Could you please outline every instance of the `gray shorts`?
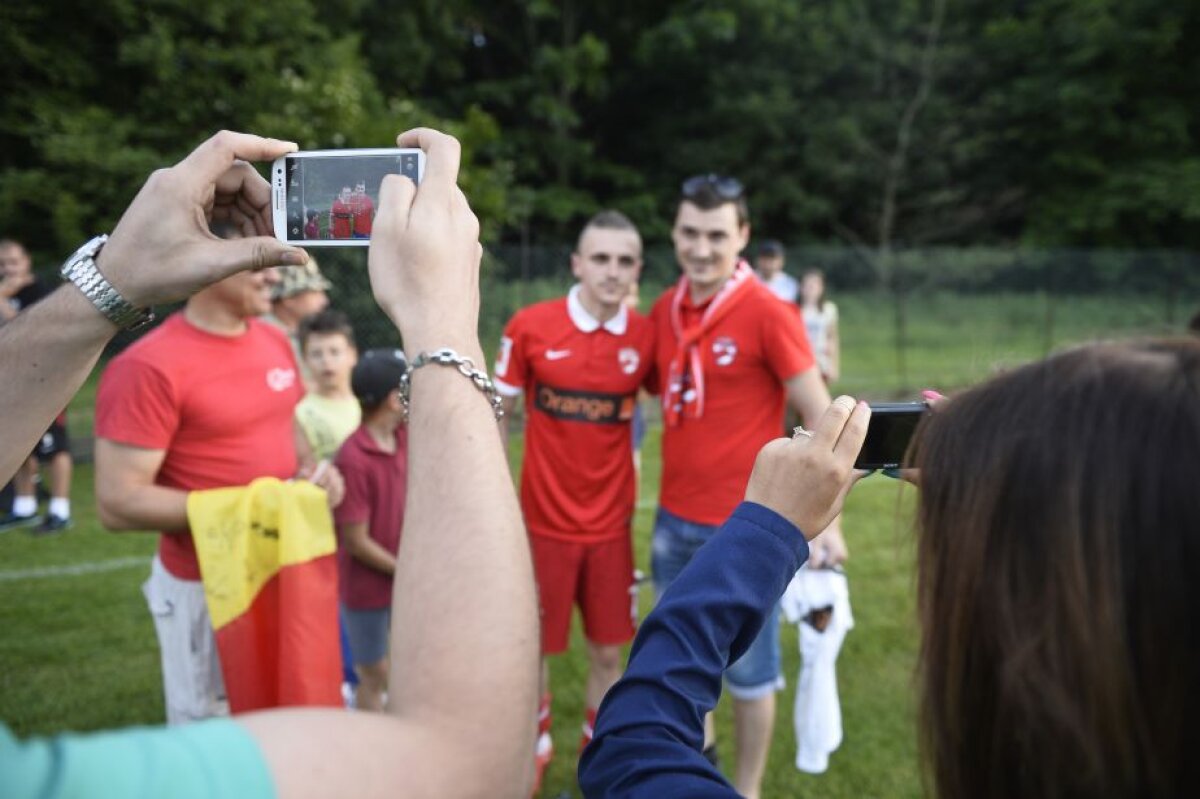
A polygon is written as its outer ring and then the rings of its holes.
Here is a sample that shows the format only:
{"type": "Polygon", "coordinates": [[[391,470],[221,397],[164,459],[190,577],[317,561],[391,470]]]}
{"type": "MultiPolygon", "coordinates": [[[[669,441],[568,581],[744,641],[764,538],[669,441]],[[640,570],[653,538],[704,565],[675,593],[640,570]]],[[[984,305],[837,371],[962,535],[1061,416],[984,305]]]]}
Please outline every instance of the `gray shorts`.
{"type": "Polygon", "coordinates": [[[222,673],[208,611],[202,582],[177,578],[166,570],[156,554],[152,562],[150,578],[143,584],[142,589],[153,619],[160,647],[167,724],[182,724],[229,713],[222,673]]]}
{"type": "Polygon", "coordinates": [[[359,666],[371,665],[379,662],[388,656],[390,621],[391,612],[390,607],[377,609],[352,609],[342,605],[340,609],[349,642],[354,665],[359,666]]]}

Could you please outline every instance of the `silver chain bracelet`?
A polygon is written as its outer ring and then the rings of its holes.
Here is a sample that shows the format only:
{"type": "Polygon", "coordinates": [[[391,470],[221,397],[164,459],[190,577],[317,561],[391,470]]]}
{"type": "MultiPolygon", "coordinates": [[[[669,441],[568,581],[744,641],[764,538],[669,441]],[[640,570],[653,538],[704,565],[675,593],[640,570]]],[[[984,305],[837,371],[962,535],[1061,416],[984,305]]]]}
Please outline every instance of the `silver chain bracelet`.
{"type": "Polygon", "coordinates": [[[493,382],[484,371],[477,369],[471,359],[460,355],[452,349],[443,348],[430,352],[422,352],[414,359],[400,379],[399,392],[407,416],[409,409],[412,375],[415,370],[431,363],[439,365],[456,367],[458,372],[471,380],[478,389],[483,392],[491,406],[496,419],[501,420],[504,415],[500,396],[493,382]]]}

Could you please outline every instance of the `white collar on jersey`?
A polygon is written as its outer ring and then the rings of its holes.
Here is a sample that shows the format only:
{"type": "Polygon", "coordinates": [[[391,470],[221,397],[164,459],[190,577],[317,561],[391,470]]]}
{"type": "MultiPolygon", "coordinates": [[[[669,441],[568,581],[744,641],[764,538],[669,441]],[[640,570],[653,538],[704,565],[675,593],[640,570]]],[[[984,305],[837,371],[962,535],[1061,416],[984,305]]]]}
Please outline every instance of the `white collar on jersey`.
{"type": "MultiPolygon", "coordinates": [[[[583,305],[578,296],[581,286],[577,284],[571,288],[567,298],[567,308],[570,319],[581,332],[588,333],[594,332],[601,327],[601,323],[591,315],[583,305]]],[[[628,321],[628,312],[626,306],[622,303],[618,313],[602,325],[609,332],[615,335],[624,335],[627,329],[628,321]]]]}

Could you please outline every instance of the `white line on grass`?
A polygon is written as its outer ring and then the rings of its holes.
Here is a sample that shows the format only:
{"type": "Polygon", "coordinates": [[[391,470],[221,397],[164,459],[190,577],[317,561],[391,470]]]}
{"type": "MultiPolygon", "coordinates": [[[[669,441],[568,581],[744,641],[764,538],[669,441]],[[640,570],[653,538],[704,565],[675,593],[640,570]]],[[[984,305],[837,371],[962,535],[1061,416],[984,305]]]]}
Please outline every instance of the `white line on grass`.
{"type": "Polygon", "coordinates": [[[4,571],[0,571],[0,583],[27,580],[73,576],[118,570],[138,566],[147,567],[150,563],[150,558],[143,557],[129,557],[57,566],[4,571]]]}

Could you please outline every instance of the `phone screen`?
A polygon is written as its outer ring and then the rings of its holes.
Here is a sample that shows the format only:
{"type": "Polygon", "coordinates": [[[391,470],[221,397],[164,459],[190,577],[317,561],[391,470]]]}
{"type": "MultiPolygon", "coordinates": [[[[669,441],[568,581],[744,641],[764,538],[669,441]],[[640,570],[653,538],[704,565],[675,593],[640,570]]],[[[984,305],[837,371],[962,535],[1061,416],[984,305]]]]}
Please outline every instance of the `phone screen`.
{"type": "Polygon", "coordinates": [[[298,245],[314,242],[369,240],[379,199],[379,191],[383,178],[390,174],[403,174],[417,182],[419,178],[418,154],[414,152],[399,152],[395,154],[338,156],[285,157],[286,242],[298,245]]]}
{"type": "Polygon", "coordinates": [[[929,408],[923,403],[885,403],[871,405],[872,414],[863,447],[855,464],[855,468],[866,469],[895,468],[902,466],[905,454],[922,416],[929,408]]]}

